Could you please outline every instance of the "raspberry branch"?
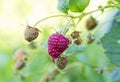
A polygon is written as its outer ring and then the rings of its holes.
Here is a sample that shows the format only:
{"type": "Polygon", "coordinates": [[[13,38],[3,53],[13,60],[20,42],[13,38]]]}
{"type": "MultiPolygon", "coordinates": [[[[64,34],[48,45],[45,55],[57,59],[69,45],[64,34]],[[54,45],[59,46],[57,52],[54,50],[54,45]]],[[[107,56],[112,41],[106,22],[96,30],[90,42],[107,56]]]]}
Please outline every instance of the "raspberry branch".
{"type": "Polygon", "coordinates": [[[44,21],[51,18],[60,17],[67,17],[71,18],[71,16],[67,15],[54,15],[52,16],[51,16],[44,18],[40,20],[34,24],[34,28],[36,26],[43,21],[44,21]]]}
{"type": "Polygon", "coordinates": [[[72,18],[76,19],[74,18],[79,18],[79,20],[80,20],[86,16],[95,12],[97,12],[103,10],[107,8],[111,8],[119,6],[117,5],[107,5],[109,6],[102,7],[92,11],[86,13],[82,13],[82,14],[78,16],[66,15],[55,15],[44,18],[38,21],[34,24],[34,28],[36,26],[43,21],[44,21],[51,18],[60,17],[65,17],[72,18]]]}

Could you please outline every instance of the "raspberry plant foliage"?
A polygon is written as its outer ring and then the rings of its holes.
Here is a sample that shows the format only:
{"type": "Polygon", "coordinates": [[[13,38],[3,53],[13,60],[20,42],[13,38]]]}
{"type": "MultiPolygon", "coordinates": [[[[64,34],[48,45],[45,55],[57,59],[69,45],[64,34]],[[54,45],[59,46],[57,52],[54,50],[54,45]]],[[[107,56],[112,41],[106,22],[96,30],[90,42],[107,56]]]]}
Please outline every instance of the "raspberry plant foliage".
{"type": "Polygon", "coordinates": [[[81,12],[85,10],[85,9],[89,4],[90,0],[69,0],[69,9],[74,12],[81,12]]]}
{"type": "MultiPolygon", "coordinates": [[[[62,15],[55,15],[44,18],[36,22],[32,28],[34,29],[37,29],[37,33],[38,31],[38,29],[34,27],[38,26],[37,25],[43,21],[44,21],[51,18],[60,17],[64,17],[68,18],[69,22],[68,22],[67,26],[63,27],[65,28],[64,31],[60,34],[56,34],[52,33],[54,34],[50,36],[48,40],[48,53],[53,59],[57,58],[67,49],[70,42],[67,38],[64,37],[71,27],[75,27],[79,24],[82,19],[88,15],[90,15],[95,12],[99,11],[104,12],[105,9],[110,8],[117,8],[119,9],[119,1],[116,0],[116,1],[118,4],[115,4],[114,1],[108,1],[108,4],[106,6],[102,6],[98,7],[98,9],[88,12],[84,12],[84,11],[87,7],[89,4],[90,0],[73,0],[75,1],[71,0],[58,0],[58,3],[57,7],[60,12],[65,13],[62,15]],[[76,16],[69,14],[69,12],[80,13],[82,14],[76,16]],[[58,36],[62,36],[64,39],[65,40],[66,38],[66,41],[60,42],[59,38],[60,39],[58,36]],[[74,21],[77,19],[78,19],[78,21],[74,21]],[[60,44],[60,45],[57,44],[61,43],[60,44]],[[63,36],[62,34],[63,33],[63,36]]],[[[74,40],[75,44],[80,45],[82,44],[82,40],[79,36],[79,39],[77,35],[77,38],[74,40]]],[[[32,42],[30,41],[34,40],[38,37],[38,33],[36,37],[31,36],[33,37],[29,36],[30,35],[32,34],[30,34],[28,32],[28,34],[29,38],[27,39],[32,38],[34,39],[31,40],[31,39],[27,41],[32,42]]],[[[92,27],[92,29],[98,24],[94,24],[96,25],[90,27],[90,30],[92,27]]],[[[95,30],[95,33],[92,34],[92,38],[94,36],[96,32],[95,30]]],[[[75,32],[80,32],[76,30],[76,31],[74,29],[73,33],[75,32]]],[[[90,19],[89,22],[93,22],[93,18],[91,21],[90,19]]],[[[86,41],[88,44],[92,42],[90,42],[86,41]]],[[[94,17],[94,22],[96,22],[95,18],[94,17]]],[[[26,30],[25,29],[25,34],[27,33],[26,30]]],[[[88,22],[88,21],[86,22],[87,24],[88,22]]],[[[33,34],[35,33],[31,33],[33,34]]]]}
{"type": "Polygon", "coordinates": [[[119,36],[120,32],[120,22],[118,22],[113,25],[111,30],[109,31],[111,32],[106,33],[101,40],[102,42],[102,44],[105,49],[105,53],[106,55],[110,60],[113,64],[119,67],[120,67],[120,34],[119,36]],[[115,38],[112,38],[113,37],[115,38]]]}
{"type": "MultiPolygon", "coordinates": [[[[27,34],[28,42],[30,42],[34,40],[38,37],[38,32],[40,29],[38,30],[37,27],[37,25],[41,23],[41,22],[51,18],[62,17],[67,19],[68,21],[66,25],[66,26],[62,27],[65,29],[61,32],[51,33],[48,38],[48,55],[54,60],[59,60],[60,57],[63,57],[64,53],[67,49],[70,49],[69,46],[72,48],[74,44],[70,45],[70,42],[70,40],[66,37],[72,37],[69,39],[73,39],[71,41],[72,41],[71,43],[75,43],[77,46],[81,46],[82,44],[87,45],[91,44],[95,39],[92,38],[95,34],[98,31],[93,32],[90,37],[89,36],[86,42],[80,37],[80,33],[82,33],[78,30],[76,28],[82,20],[84,18],[87,16],[91,15],[92,13],[100,11],[103,12],[108,8],[118,8],[119,10],[119,5],[120,5],[118,0],[114,0],[110,2],[112,3],[106,4],[108,5],[98,7],[98,9],[90,11],[91,12],[85,12],[84,10],[89,6],[90,0],[58,0],[58,4],[57,7],[60,12],[62,12],[62,15],[57,15],[49,16],[38,21],[32,26],[29,26],[33,29],[37,29],[35,37],[32,37],[34,36],[34,32],[33,31],[30,31],[28,34],[28,30],[25,30],[25,35],[27,34]],[[71,33],[77,32],[77,34],[68,34],[67,36],[68,31],[72,29],[70,28],[74,28],[71,33]],[[79,13],[79,15],[74,15],[70,14],[70,12],[77,13],[79,13]],[[118,3],[117,4],[115,3],[114,2],[114,1],[118,3]],[[30,34],[31,36],[29,36],[30,34]]],[[[116,32],[120,33],[118,28],[116,28],[116,25],[114,29],[112,28],[110,32],[111,33],[106,34],[102,39],[102,43],[104,48],[105,48],[106,52],[105,54],[109,57],[113,64],[117,65],[115,66],[120,66],[119,63],[119,44],[117,44],[116,40],[117,39],[119,43],[119,41],[118,38],[120,38],[118,34],[116,37],[116,32]],[[110,37],[112,37],[116,38],[114,39],[110,37]],[[115,54],[115,56],[112,55],[115,54]]],[[[67,61],[66,59],[65,66],[62,67],[62,64],[60,63],[65,63],[63,62],[61,62],[57,61],[57,65],[59,69],[63,70],[66,66],[69,61],[69,59],[67,61]],[[60,64],[60,67],[59,66],[58,64],[60,64]]],[[[97,24],[93,25],[95,26],[90,28],[86,31],[89,33],[91,29],[94,30],[97,25],[100,22],[97,22],[97,24]]],[[[88,64],[90,63],[85,63],[83,64],[89,65],[94,68],[99,68],[99,66],[88,64]]],[[[78,48],[79,47],[75,47],[78,49],[76,49],[70,52],[72,52],[81,51],[78,48]]],[[[94,22],[96,22],[96,21],[94,18],[94,22]]],[[[120,25],[118,23],[117,27],[120,25]]],[[[42,33],[41,31],[41,34],[44,34],[44,32],[42,33]]],[[[96,29],[99,30],[99,28],[96,29]]],[[[89,24],[88,26],[90,26],[89,24]]],[[[68,55],[68,59],[69,57],[68,55]]],[[[91,23],[91,20],[90,21],[91,23]]],[[[93,51],[94,53],[94,50],[93,51]]]]}
{"type": "Polygon", "coordinates": [[[70,0],[58,0],[58,5],[57,6],[58,10],[66,14],[68,14],[69,6],[68,7],[69,1],[70,0]]]}
{"type": "Polygon", "coordinates": [[[89,4],[90,0],[58,0],[58,7],[57,5],[58,10],[66,14],[68,14],[68,12],[69,10],[75,12],[80,12],[84,11],[84,10],[89,4]]]}

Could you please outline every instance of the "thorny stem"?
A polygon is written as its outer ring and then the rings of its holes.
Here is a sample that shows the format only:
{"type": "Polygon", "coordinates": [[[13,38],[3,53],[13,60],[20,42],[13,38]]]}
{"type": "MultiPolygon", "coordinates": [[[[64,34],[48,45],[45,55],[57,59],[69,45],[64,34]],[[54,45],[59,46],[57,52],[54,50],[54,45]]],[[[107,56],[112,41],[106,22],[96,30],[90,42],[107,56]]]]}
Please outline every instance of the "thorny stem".
{"type": "Polygon", "coordinates": [[[77,16],[64,15],[55,15],[44,18],[38,21],[34,24],[34,27],[43,21],[44,21],[51,18],[59,17],[63,17],[76,18],[82,19],[84,17],[95,12],[106,9],[106,8],[115,7],[118,5],[110,5],[108,6],[107,6],[94,10],[87,13],[82,13],[81,15],[77,16]]]}

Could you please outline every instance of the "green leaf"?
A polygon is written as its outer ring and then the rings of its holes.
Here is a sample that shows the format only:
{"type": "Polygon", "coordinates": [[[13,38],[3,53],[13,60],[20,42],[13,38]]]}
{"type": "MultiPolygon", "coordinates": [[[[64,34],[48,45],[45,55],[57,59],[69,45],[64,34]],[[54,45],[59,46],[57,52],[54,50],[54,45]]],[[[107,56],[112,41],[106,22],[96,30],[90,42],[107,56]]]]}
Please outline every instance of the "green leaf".
{"type": "Polygon", "coordinates": [[[61,12],[67,14],[68,14],[69,6],[68,7],[69,1],[70,0],[58,0],[58,2],[57,9],[61,12]]]}
{"type": "Polygon", "coordinates": [[[114,0],[119,3],[120,3],[120,0],[114,0]]]}
{"type": "Polygon", "coordinates": [[[111,29],[110,32],[106,33],[102,39],[101,39],[103,47],[105,48],[105,52],[106,56],[110,59],[113,64],[119,67],[120,67],[120,41],[119,43],[120,39],[120,22],[118,22],[114,24],[111,29]]]}
{"type": "Polygon", "coordinates": [[[116,69],[112,71],[110,75],[111,81],[114,82],[120,82],[120,69],[116,69]]]}
{"type": "Polygon", "coordinates": [[[115,2],[120,3],[120,0],[108,0],[108,4],[115,4],[117,3],[115,2]]]}
{"type": "Polygon", "coordinates": [[[85,10],[85,9],[89,4],[90,0],[69,0],[69,7],[72,12],[81,12],[85,10]]]}
{"type": "Polygon", "coordinates": [[[120,9],[120,5],[115,6],[119,9],[120,9]]]}
{"type": "Polygon", "coordinates": [[[112,3],[113,4],[118,4],[116,6],[119,10],[120,8],[120,0],[115,0],[111,1],[112,3]]]}

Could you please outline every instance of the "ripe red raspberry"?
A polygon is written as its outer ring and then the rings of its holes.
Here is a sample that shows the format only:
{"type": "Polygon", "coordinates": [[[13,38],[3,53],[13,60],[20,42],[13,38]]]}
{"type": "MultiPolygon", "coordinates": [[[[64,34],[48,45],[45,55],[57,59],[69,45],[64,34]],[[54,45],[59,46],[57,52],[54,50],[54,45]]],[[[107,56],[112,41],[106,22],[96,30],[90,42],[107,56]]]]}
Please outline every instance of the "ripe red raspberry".
{"type": "Polygon", "coordinates": [[[64,36],[65,35],[54,33],[56,34],[53,34],[49,37],[48,42],[48,52],[50,56],[54,59],[59,57],[64,51],[65,50],[67,49],[70,42],[69,39],[64,36]]]}

